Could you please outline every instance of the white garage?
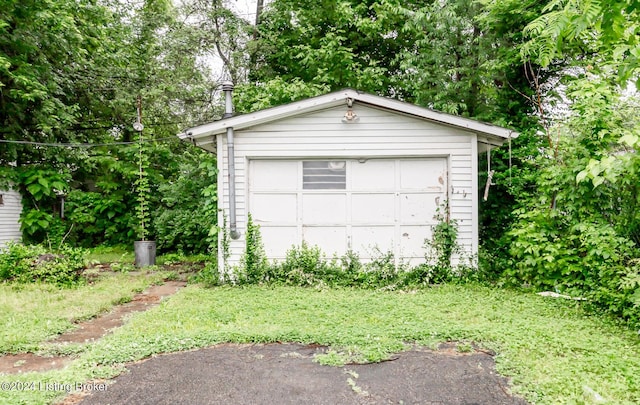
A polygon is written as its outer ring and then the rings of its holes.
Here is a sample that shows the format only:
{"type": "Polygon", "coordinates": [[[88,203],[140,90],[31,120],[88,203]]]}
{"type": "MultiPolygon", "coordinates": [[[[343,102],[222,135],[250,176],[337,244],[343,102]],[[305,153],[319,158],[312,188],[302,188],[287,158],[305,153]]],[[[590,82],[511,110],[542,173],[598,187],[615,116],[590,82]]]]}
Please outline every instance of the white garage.
{"type": "Polygon", "coordinates": [[[272,259],[282,259],[288,249],[303,242],[318,246],[329,256],[342,254],[349,250],[357,252],[361,258],[370,258],[375,249],[393,252],[396,257],[416,264],[424,259],[423,241],[430,236],[438,208],[444,209],[445,217],[457,222],[459,242],[466,256],[475,255],[478,247],[478,154],[501,145],[517,135],[508,129],[435,111],[399,101],[350,90],[345,90],[243,115],[231,116],[232,104],[228,93],[226,118],[186,130],[179,137],[216,154],[218,163],[219,223],[231,237],[226,244],[220,237],[219,262],[226,269],[238,264],[245,250],[245,234],[249,213],[260,228],[267,255],[272,259]]]}

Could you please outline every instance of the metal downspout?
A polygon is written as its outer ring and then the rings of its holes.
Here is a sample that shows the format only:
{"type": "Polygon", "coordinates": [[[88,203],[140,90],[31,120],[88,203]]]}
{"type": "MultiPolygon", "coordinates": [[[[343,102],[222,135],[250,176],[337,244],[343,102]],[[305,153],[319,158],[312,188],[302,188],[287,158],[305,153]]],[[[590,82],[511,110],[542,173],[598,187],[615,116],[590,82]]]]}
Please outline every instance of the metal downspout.
{"type": "MultiPolygon", "coordinates": [[[[235,171],[234,133],[233,127],[228,127],[226,131],[227,137],[228,159],[228,176],[229,198],[229,210],[230,232],[230,237],[235,240],[239,238],[240,234],[237,229],[236,206],[236,194],[235,171]]],[[[222,84],[222,88],[225,94],[225,114],[223,115],[223,119],[229,118],[233,116],[233,109],[232,94],[234,87],[233,83],[227,81],[222,84]]]]}

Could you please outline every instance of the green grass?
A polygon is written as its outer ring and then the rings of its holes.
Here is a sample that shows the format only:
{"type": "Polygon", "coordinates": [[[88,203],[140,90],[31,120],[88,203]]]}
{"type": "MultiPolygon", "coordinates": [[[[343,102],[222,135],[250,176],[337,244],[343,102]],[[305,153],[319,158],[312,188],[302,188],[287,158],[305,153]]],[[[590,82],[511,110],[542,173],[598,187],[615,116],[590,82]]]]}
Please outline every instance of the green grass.
{"type": "Polygon", "coordinates": [[[98,263],[102,264],[111,263],[133,263],[135,259],[133,250],[133,246],[128,248],[125,246],[100,246],[88,250],[85,260],[89,263],[98,263]]]}
{"type": "MultiPolygon", "coordinates": [[[[512,378],[513,390],[533,403],[547,404],[564,403],[593,403],[593,390],[612,404],[640,404],[640,343],[636,333],[616,326],[603,318],[584,315],[575,302],[540,297],[536,295],[474,286],[447,285],[414,292],[380,292],[351,289],[319,290],[288,287],[224,287],[209,289],[191,285],[155,308],[134,317],[126,325],[87,348],[67,370],[23,376],[2,376],[1,381],[39,381],[82,382],[92,378],[112,377],[122,371],[122,363],[139,359],[158,353],[202,347],[221,342],[266,342],[289,341],[330,345],[333,350],[316,360],[326,364],[338,364],[351,360],[378,361],[415,343],[433,346],[437,341],[463,341],[462,347],[471,347],[471,342],[495,351],[498,371],[512,378]]],[[[0,403],[43,403],[56,397],[51,392],[0,392],[0,403]]]]}
{"type": "Polygon", "coordinates": [[[107,310],[124,300],[130,300],[135,293],[141,291],[151,284],[161,280],[161,274],[144,274],[132,275],[118,274],[100,278],[93,283],[70,288],[62,288],[46,284],[26,284],[0,283],[0,349],[0,353],[14,353],[39,350],[45,340],[72,328],[74,321],[87,319],[107,310]]]}

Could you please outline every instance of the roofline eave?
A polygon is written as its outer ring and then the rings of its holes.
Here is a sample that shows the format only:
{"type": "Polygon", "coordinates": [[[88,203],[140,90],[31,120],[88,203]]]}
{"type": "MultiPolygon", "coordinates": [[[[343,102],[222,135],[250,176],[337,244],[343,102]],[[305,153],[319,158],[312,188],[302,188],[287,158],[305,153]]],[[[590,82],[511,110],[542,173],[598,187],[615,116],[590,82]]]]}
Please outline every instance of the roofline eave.
{"type": "Polygon", "coordinates": [[[192,140],[197,144],[200,139],[213,135],[223,134],[229,126],[239,130],[299,114],[307,113],[346,104],[348,99],[375,107],[382,108],[409,115],[430,121],[484,135],[503,142],[508,139],[516,138],[519,134],[513,130],[425,108],[408,103],[388,98],[358,92],[352,89],[347,89],[291,103],[228,118],[190,128],[179,134],[178,138],[192,140]]]}

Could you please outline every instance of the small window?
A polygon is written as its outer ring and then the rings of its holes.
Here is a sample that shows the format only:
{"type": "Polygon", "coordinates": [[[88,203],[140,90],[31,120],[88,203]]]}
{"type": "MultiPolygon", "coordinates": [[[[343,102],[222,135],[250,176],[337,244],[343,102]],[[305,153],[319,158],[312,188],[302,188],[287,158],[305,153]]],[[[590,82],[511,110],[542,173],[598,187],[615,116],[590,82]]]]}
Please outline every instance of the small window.
{"type": "Polygon", "coordinates": [[[346,189],[346,161],[303,161],[303,189],[308,190],[342,190],[346,189]]]}

